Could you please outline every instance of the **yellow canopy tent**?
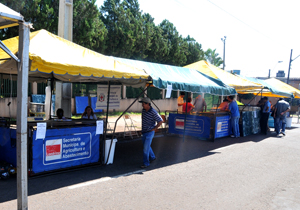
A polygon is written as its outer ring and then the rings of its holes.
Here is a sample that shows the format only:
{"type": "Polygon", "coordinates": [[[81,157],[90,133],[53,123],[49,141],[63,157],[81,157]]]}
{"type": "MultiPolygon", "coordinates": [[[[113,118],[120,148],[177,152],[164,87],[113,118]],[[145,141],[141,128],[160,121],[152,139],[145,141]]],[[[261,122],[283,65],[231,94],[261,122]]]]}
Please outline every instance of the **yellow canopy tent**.
{"type": "Polygon", "coordinates": [[[210,77],[221,80],[223,83],[231,87],[235,88],[238,93],[242,91],[244,91],[254,89],[261,89],[264,87],[260,84],[256,83],[250,81],[243,78],[238,77],[235,75],[225,71],[215,66],[210,64],[203,60],[183,67],[188,68],[195,69],[204,74],[210,77]]]}
{"type": "Polygon", "coordinates": [[[300,98],[300,90],[295,88],[294,87],[279,80],[275,78],[273,78],[265,80],[265,82],[272,85],[273,86],[274,86],[283,91],[289,92],[293,93],[295,99],[296,98],[300,98]]]}
{"type": "Polygon", "coordinates": [[[292,98],[296,97],[298,90],[298,98],[299,96],[300,91],[287,84],[282,82],[279,80],[273,78],[271,79],[263,80],[249,77],[241,76],[239,74],[239,77],[245,78],[253,82],[255,82],[261,84],[265,87],[263,90],[259,89],[255,90],[254,89],[245,91],[244,92],[240,92],[240,94],[247,94],[251,93],[254,94],[259,93],[259,95],[269,97],[275,97],[292,98]],[[295,94],[293,93],[296,92],[295,94]]]}
{"type": "MultiPolygon", "coordinates": [[[[55,35],[45,30],[39,30],[30,34],[30,46],[29,50],[30,68],[29,77],[37,79],[40,78],[55,78],[62,81],[73,82],[86,82],[116,80],[126,84],[141,84],[148,80],[149,76],[145,71],[120,62],[111,57],[106,56],[83,47],[55,35]]],[[[2,60],[0,63],[0,73],[7,74],[17,74],[17,64],[12,60],[2,60]]],[[[15,37],[2,41],[15,55],[17,53],[19,37],[15,37]]],[[[0,59],[9,58],[3,50],[0,53],[0,59]]]]}

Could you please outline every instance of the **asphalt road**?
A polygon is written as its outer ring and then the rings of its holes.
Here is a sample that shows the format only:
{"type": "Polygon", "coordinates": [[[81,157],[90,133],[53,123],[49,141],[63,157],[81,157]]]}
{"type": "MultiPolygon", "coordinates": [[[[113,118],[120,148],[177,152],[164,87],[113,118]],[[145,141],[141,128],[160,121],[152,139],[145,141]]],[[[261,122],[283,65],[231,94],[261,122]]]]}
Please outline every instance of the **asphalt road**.
{"type": "MultiPolygon", "coordinates": [[[[119,141],[116,147],[114,165],[97,166],[66,172],[33,178],[29,178],[29,209],[152,209],[241,209],[245,210],[256,209],[266,210],[271,209],[291,209],[296,210],[300,209],[300,130],[295,123],[292,128],[286,131],[287,136],[277,138],[274,133],[267,135],[255,135],[239,138],[224,138],[218,139],[214,142],[204,141],[195,138],[187,137],[184,142],[179,136],[163,136],[155,138],[152,145],[157,158],[149,167],[143,170],[139,167],[142,163],[141,141],[119,141]]],[[[0,209],[17,209],[16,192],[16,178],[11,178],[4,181],[0,179],[0,209]]]]}

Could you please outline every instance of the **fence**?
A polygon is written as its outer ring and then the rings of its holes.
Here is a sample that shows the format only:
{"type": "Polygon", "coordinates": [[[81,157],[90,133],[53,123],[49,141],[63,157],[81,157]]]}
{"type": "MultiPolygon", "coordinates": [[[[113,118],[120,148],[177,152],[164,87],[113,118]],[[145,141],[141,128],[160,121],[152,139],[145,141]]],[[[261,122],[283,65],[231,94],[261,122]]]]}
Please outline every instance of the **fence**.
{"type": "MultiPolygon", "coordinates": [[[[73,83],[72,88],[72,95],[73,97],[78,96],[96,96],[97,90],[97,83],[73,83]]],[[[126,97],[123,97],[123,91],[121,91],[121,97],[122,99],[127,98],[136,98],[142,91],[143,90],[139,88],[135,88],[128,86],[126,86],[126,97]]],[[[163,99],[162,98],[162,90],[159,89],[154,87],[150,87],[147,91],[147,95],[153,100],[163,99]]],[[[171,98],[177,98],[177,91],[172,91],[171,98]]]]}
{"type": "MultiPolygon", "coordinates": [[[[16,80],[4,79],[0,79],[0,98],[15,97],[17,97],[17,82],[16,80]]],[[[37,83],[37,94],[45,94],[45,89],[47,85],[47,83],[43,83],[37,83]]],[[[31,96],[32,94],[32,83],[28,83],[28,96],[31,96]]]]}

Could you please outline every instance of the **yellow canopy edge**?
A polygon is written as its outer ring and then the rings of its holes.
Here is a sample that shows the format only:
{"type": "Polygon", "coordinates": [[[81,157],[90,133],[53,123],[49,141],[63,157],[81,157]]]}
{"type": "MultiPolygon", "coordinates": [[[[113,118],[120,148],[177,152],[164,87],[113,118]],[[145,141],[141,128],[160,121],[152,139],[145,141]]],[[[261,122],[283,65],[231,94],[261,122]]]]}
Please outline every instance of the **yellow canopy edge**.
{"type": "MultiPolygon", "coordinates": [[[[46,73],[52,73],[60,75],[68,74],[74,76],[80,75],[88,77],[123,78],[128,79],[148,79],[149,76],[144,70],[136,68],[120,62],[111,57],[106,56],[83,47],[57,36],[43,29],[30,34],[30,41],[29,56],[31,63],[30,71],[38,70],[39,72],[46,73]]],[[[19,49],[18,48],[19,37],[16,37],[2,41],[15,55],[19,49]]],[[[9,57],[5,52],[1,51],[0,54],[0,58],[5,58],[9,57]]],[[[1,61],[0,64],[1,64],[7,61],[1,61]]]]}
{"type": "Polygon", "coordinates": [[[295,98],[300,98],[300,90],[295,88],[294,87],[279,80],[275,78],[269,78],[271,79],[267,79],[266,82],[274,86],[283,91],[289,92],[293,93],[295,98]]]}
{"type": "Polygon", "coordinates": [[[199,70],[198,71],[213,78],[221,80],[223,83],[231,87],[235,88],[238,93],[249,90],[262,88],[264,87],[260,84],[252,82],[243,78],[238,77],[215,66],[206,62],[207,61],[202,60],[186,66],[183,67],[199,70]]]}

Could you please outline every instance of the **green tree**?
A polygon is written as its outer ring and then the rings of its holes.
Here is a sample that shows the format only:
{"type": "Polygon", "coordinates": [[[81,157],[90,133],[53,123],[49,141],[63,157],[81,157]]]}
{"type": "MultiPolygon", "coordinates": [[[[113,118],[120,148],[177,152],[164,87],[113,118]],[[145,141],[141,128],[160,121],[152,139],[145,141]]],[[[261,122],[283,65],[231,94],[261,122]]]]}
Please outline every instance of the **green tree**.
{"type": "Polygon", "coordinates": [[[205,60],[205,57],[204,52],[202,48],[202,45],[197,42],[196,41],[196,40],[188,35],[188,37],[184,39],[188,44],[188,51],[186,65],[202,60],[205,60]]]}
{"type": "Polygon", "coordinates": [[[95,3],[97,0],[78,0],[74,1],[73,12],[73,42],[85,47],[99,52],[103,54],[106,48],[105,44],[107,39],[108,32],[104,24],[100,18],[101,14],[95,3]]]}
{"type": "MultiPolygon", "coordinates": [[[[1,0],[1,3],[8,6],[12,9],[18,12],[23,15],[26,22],[32,22],[34,30],[45,29],[52,33],[57,34],[58,22],[58,6],[59,0],[18,0],[19,4],[14,4],[15,0],[11,1],[12,0],[1,0]]],[[[1,31],[1,38],[4,39],[10,38],[19,35],[18,31],[18,27],[14,27],[1,31]]]]}
{"type": "Polygon", "coordinates": [[[168,57],[170,49],[168,46],[168,39],[163,35],[163,31],[161,27],[159,26],[155,26],[154,19],[150,14],[147,13],[143,15],[145,23],[148,25],[149,30],[153,31],[152,32],[151,43],[150,48],[147,49],[145,53],[149,56],[144,60],[151,62],[162,63],[164,63],[164,59],[168,57]]]}
{"type": "MultiPolygon", "coordinates": [[[[100,18],[101,14],[95,4],[96,0],[76,0],[73,4],[73,42],[83,46],[91,49],[100,51],[104,46],[105,41],[107,34],[104,24],[101,22],[100,18]]],[[[34,31],[44,29],[54,34],[58,34],[58,22],[59,4],[59,0],[1,0],[1,4],[2,3],[8,6],[12,9],[18,12],[23,15],[26,22],[31,22],[33,25],[34,31]]],[[[14,27],[11,29],[1,30],[0,35],[1,39],[5,39],[13,37],[18,35],[18,27],[14,27]]]]}
{"type": "Polygon", "coordinates": [[[186,56],[188,53],[188,46],[186,42],[185,43],[182,37],[178,32],[176,28],[172,23],[167,20],[163,20],[161,24],[159,25],[163,31],[162,36],[166,38],[167,40],[167,47],[169,48],[169,52],[167,56],[163,58],[163,63],[171,65],[174,65],[181,66],[185,64],[187,59],[186,56]]]}
{"type": "Polygon", "coordinates": [[[108,31],[107,49],[106,52],[107,55],[111,55],[119,57],[137,59],[143,59],[147,57],[146,52],[151,46],[151,42],[153,31],[150,24],[148,24],[146,17],[142,15],[142,12],[140,11],[139,4],[137,0],[123,0],[122,2],[119,0],[106,0],[101,8],[102,19],[108,31]]]}
{"type": "Polygon", "coordinates": [[[19,11],[23,8],[25,4],[25,0],[1,0],[0,3],[1,3],[10,8],[18,12],[19,11]]]}
{"type": "Polygon", "coordinates": [[[206,61],[207,61],[212,64],[218,67],[224,62],[222,60],[218,53],[216,53],[216,49],[213,50],[209,48],[205,53],[205,57],[206,61]]]}
{"type": "Polygon", "coordinates": [[[107,47],[105,54],[108,55],[123,57],[128,58],[131,50],[128,46],[130,41],[132,41],[131,37],[130,32],[126,34],[125,31],[127,26],[128,27],[129,22],[127,22],[125,14],[125,11],[122,5],[120,0],[106,0],[100,10],[102,14],[101,18],[106,27],[108,31],[108,37],[106,45],[107,47]],[[124,49],[125,45],[127,45],[127,49],[124,49]]]}

